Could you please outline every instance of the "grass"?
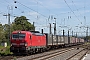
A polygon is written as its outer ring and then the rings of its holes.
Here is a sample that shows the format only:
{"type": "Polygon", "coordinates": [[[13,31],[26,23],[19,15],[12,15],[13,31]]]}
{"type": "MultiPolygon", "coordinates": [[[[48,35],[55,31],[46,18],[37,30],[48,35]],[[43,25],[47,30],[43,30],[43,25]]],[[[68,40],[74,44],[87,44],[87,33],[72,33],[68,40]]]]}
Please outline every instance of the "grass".
{"type": "Polygon", "coordinates": [[[0,47],[0,56],[4,56],[9,55],[14,53],[10,52],[10,46],[5,47],[1,46],[0,47]]]}
{"type": "Polygon", "coordinates": [[[5,48],[2,46],[0,46],[0,49],[5,48]]]}

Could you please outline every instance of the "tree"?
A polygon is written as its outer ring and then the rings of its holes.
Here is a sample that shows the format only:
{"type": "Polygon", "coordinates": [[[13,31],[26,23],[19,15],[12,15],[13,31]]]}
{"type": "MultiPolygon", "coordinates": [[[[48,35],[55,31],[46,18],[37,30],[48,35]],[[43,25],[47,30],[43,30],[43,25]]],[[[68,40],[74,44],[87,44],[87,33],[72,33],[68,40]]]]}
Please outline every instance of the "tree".
{"type": "Polygon", "coordinates": [[[20,16],[22,17],[16,17],[14,21],[11,26],[11,31],[18,30],[34,30],[36,28],[33,26],[34,25],[29,22],[28,21],[26,17],[24,16],[20,16]]]}
{"type": "Polygon", "coordinates": [[[4,35],[5,33],[5,39],[9,39],[9,31],[10,33],[9,29],[9,25],[8,24],[4,24],[6,25],[3,25],[4,35]]]}
{"type": "Polygon", "coordinates": [[[5,41],[6,40],[4,30],[4,28],[2,24],[0,24],[0,42],[3,41],[5,41]]]}

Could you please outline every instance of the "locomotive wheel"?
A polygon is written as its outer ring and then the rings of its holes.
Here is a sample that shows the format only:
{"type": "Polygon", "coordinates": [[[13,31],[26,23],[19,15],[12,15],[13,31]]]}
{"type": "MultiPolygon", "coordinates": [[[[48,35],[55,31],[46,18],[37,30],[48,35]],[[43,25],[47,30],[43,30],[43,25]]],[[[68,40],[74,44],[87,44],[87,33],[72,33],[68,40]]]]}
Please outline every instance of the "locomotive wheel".
{"type": "Polygon", "coordinates": [[[40,52],[43,52],[43,49],[41,47],[40,52]]]}

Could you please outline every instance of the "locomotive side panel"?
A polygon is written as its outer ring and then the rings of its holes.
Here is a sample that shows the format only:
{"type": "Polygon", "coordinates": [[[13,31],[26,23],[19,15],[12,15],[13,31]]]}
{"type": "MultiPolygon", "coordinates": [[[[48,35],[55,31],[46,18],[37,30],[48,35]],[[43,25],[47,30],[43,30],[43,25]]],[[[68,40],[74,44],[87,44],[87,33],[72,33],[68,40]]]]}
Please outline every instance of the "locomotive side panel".
{"type": "Polygon", "coordinates": [[[32,46],[46,46],[46,39],[45,35],[39,34],[32,34],[32,40],[31,38],[32,42],[32,46]]]}

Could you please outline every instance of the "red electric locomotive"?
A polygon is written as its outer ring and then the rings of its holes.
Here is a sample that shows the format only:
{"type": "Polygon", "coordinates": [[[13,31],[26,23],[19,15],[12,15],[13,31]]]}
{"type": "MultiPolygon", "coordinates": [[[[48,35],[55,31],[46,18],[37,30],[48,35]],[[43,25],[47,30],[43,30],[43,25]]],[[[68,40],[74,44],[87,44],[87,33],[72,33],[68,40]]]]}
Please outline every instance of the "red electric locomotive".
{"type": "Polygon", "coordinates": [[[45,49],[46,47],[46,35],[39,33],[32,32],[28,31],[14,31],[13,33],[12,31],[11,37],[11,41],[10,39],[11,43],[10,51],[14,53],[27,53],[28,52],[29,53],[41,51],[45,49]]]}

